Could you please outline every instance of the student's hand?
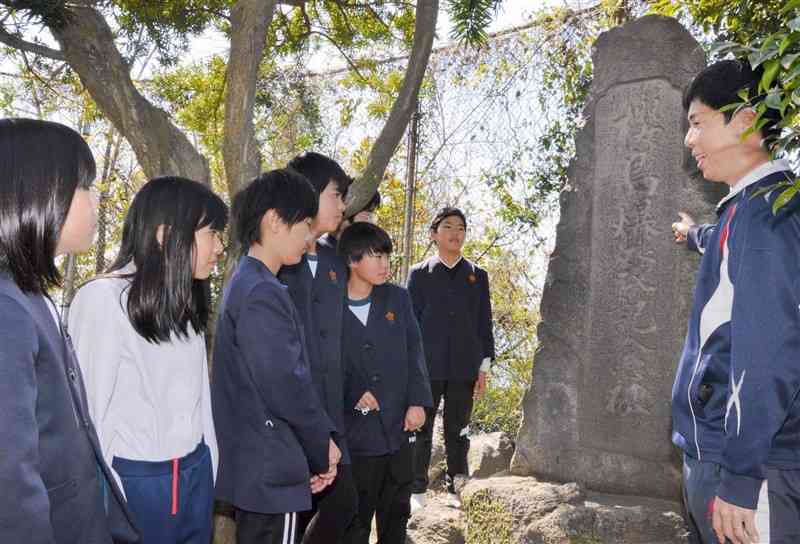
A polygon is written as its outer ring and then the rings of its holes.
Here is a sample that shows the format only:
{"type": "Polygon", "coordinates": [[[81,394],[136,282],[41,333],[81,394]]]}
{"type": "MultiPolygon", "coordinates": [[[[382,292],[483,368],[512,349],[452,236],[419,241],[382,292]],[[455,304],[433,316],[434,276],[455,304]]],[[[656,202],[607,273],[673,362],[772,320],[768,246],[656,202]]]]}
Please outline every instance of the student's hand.
{"type": "Polygon", "coordinates": [[[488,377],[486,372],[478,372],[478,378],[475,383],[474,388],[473,396],[475,400],[482,398],[486,390],[488,377]]]}
{"type": "Polygon", "coordinates": [[[424,409],[419,406],[410,406],[407,410],[405,417],[404,431],[411,432],[419,430],[425,422],[426,417],[424,409]]]}
{"type": "Polygon", "coordinates": [[[366,410],[380,410],[379,404],[376,399],[371,392],[367,391],[362,396],[356,404],[355,409],[363,411],[366,410]]]}
{"type": "Polygon", "coordinates": [[[332,439],[329,439],[329,464],[334,470],[334,477],[335,475],[335,469],[341,459],[341,451],[332,439]]]}
{"type": "Polygon", "coordinates": [[[326,488],[330,483],[329,481],[322,478],[318,475],[313,475],[310,481],[310,486],[312,494],[316,494],[320,492],[326,488]]]}
{"type": "Polygon", "coordinates": [[[759,540],[759,536],[755,524],[755,510],[747,509],[728,503],[716,496],[713,505],[713,511],[712,526],[719,542],[727,542],[726,538],[730,540],[733,544],[756,544],[759,540]]]}
{"type": "Polygon", "coordinates": [[[693,218],[688,214],[684,212],[677,212],[681,220],[672,224],[672,230],[676,243],[684,243],[687,239],[689,228],[696,224],[693,218]]]}

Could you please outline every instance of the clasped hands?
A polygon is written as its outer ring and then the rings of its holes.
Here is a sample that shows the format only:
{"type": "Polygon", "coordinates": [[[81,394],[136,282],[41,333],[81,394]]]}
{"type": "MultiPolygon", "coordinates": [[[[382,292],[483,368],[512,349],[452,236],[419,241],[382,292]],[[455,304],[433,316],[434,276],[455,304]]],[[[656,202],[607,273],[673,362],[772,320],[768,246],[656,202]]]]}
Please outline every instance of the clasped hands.
{"type": "Polygon", "coordinates": [[[317,474],[311,477],[310,484],[312,494],[317,494],[333,483],[337,474],[337,466],[341,458],[341,452],[333,440],[329,438],[329,467],[328,471],[322,474],[317,474]]]}

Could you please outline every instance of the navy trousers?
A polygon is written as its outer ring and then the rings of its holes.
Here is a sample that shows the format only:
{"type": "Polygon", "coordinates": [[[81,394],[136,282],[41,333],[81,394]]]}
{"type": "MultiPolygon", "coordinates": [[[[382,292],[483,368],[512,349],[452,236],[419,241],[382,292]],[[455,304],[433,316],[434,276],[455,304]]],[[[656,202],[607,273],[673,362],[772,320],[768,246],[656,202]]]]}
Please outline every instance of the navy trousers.
{"type": "Polygon", "coordinates": [[[369,544],[372,519],[376,517],[378,544],[404,544],[406,540],[406,528],[410,513],[410,502],[413,473],[413,444],[407,442],[398,452],[381,456],[363,457],[352,455],[352,464],[358,496],[358,531],[353,531],[351,543],[360,544],[369,544]]]}
{"type": "MultiPolygon", "coordinates": [[[[771,544],[793,544],[800,543],[800,470],[781,470],[767,468],[767,487],[766,500],[760,500],[756,514],[756,525],[761,537],[760,543],[771,544]]],[[[684,454],[683,477],[683,497],[687,521],[690,531],[690,543],[695,544],[720,544],[713,531],[711,505],[719,486],[721,469],[719,464],[699,460],[684,454]]]]}
{"type": "Polygon", "coordinates": [[[141,535],[141,544],[210,544],[213,531],[213,505],[214,497],[213,474],[209,446],[201,442],[194,451],[179,459],[161,462],[135,461],[122,458],[115,458],[112,465],[121,478],[127,501],[141,535]]]}

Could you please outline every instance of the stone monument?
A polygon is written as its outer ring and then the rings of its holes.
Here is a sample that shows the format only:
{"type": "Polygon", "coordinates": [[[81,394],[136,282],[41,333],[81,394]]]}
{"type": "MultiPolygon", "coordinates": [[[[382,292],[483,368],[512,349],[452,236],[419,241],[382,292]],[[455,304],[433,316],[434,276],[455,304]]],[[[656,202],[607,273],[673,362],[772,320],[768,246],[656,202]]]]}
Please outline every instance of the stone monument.
{"type": "Polygon", "coordinates": [[[687,124],[681,94],[696,73],[706,65],[703,51],[689,33],[672,17],[647,16],[600,35],[594,53],[594,78],[585,112],[586,123],[576,140],[577,153],[569,172],[570,187],[562,195],[556,248],[551,257],[541,307],[542,320],[538,330],[540,348],[535,361],[532,386],[524,400],[524,418],[511,468],[513,473],[565,482],[576,481],[596,491],[675,499],[679,496],[680,458],[671,441],[670,395],[673,378],[685,334],[698,258],[674,243],[669,227],[682,209],[701,220],[714,221],[714,205],[722,195],[721,190],[697,176],[695,163],[683,143],[687,124]]]}

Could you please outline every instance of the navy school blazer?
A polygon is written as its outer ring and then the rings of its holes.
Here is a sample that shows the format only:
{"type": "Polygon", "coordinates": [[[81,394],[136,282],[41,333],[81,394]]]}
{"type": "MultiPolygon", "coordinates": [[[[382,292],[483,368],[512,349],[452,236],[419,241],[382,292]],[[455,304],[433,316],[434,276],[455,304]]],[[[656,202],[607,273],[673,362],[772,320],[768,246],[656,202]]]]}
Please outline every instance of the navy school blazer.
{"type": "Polygon", "coordinates": [[[217,497],[243,510],[268,514],[302,511],[311,509],[310,475],[327,471],[329,467],[329,440],[335,427],[325,413],[312,382],[302,321],[286,289],[261,261],[244,255],[240,260],[225,290],[217,322],[211,386],[212,405],[220,456],[216,488],[217,497]]]}
{"type": "Polygon", "coordinates": [[[0,542],[35,544],[109,544],[113,542],[138,542],[139,538],[123,496],[103,459],[94,426],[90,418],[82,376],[69,338],[55,321],[46,301],[41,296],[23,293],[7,273],[0,272],[0,542]]]}
{"type": "Polygon", "coordinates": [[[351,464],[348,448],[344,435],[343,406],[343,375],[341,357],[342,321],[346,296],[347,268],[343,258],[337,254],[335,238],[327,234],[316,242],[318,260],[316,276],[312,276],[305,256],[297,265],[282,268],[277,277],[286,285],[302,319],[307,335],[312,377],[318,393],[328,415],[338,430],[334,438],[342,453],[341,464],[351,464]]]}
{"type": "Polygon", "coordinates": [[[409,274],[407,285],[422,333],[429,373],[431,380],[454,380],[473,381],[477,378],[480,365],[485,356],[494,359],[495,354],[488,274],[484,270],[465,259],[453,279],[437,255],[413,266],[409,274]]]}
{"type": "Polygon", "coordinates": [[[348,444],[354,456],[375,456],[397,452],[410,435],[403,430],[406,410],[410,406],[433,407],[432,396],[419,329],[407,290],[392,284],[384,284],[373,288],[368,318],[366,327],[347,308],[343,336],[343,358],[345,373],[345,423],[348,444]],[[371,391],[380,405],[380,411],[371,411],[365,415],[353,408],[366,391],[371,391]]]}

